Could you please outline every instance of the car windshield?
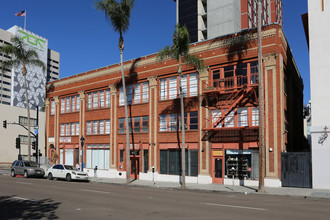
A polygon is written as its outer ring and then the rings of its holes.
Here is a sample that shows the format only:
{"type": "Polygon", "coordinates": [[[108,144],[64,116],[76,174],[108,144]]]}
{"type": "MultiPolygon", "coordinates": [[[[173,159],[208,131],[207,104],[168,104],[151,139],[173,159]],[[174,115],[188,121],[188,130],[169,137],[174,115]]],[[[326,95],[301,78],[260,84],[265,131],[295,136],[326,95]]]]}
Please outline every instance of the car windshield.
{"type": "Polygon", "coordinates": [[[65,169],[68,170],[74,170],[79,171],[76,167],[68,165],[64,165],[65,169]]]}
{"type": "Polygon", "coordinates": [[[24,164],[26,167],[37,167],[37,164],[35,162],[31,161],[25,161],[24,164]]]}

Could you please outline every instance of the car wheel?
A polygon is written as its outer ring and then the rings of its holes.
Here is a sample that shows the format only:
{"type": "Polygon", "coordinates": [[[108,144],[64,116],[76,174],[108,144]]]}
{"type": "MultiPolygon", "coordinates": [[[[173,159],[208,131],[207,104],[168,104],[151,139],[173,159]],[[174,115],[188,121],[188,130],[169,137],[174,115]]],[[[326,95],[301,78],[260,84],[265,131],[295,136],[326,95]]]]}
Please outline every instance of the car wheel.
{"type": "Polygon", "coordinates": [[[53,180],[53,176],[52,173],[49,173],[48,175],[48,179],[51,180],[53,180]]]}
{"type": "Polygon", "coordinates": [[[14,177],[16,176],[15,171],[13,169],[11,172],[11,176],[14,177]]]}
{"type": "Polygon", "coordinates": [[[26,178],[30,177],[28,175],[28,172],[26,171],[24,171],[24,177],[26,178]]]}
{"type": "Polygon", "coordinates": [[[72,177],[71,179],[71,174],[67,174],[66,176],[66,180],[69,181],[71,181],[72,177]]]}

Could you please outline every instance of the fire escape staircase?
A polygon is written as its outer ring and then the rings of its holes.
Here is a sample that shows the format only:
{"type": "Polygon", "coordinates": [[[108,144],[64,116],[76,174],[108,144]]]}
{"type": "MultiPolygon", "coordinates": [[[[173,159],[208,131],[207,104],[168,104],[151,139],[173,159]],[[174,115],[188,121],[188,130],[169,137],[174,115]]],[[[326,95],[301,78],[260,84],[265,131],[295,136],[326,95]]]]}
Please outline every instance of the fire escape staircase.
{"type": "MultiPolygon", "coordinates": [[[[204,128],[203,130],[204,132],[203,141],[207,141],[211,139],[216,133],[218,129],[219,131],[218,125],[223,122],[228,115],[236,108],[240,106],[242,106],[243,101],[247,99],[246,98],[250,97],[251,94],[254,94],[256,98],[256,92],[257,86],[250,86],[246,87],[246,86],[242,88],[241,89],[231,93],[224,101],[226,103],[231,103],[226,111],[215,121],[213,123],[210,128],[204,128]]],[[[218,95],[221,95],[220,91],[219,93],[218,91],[218,95]]],[[[214,94],[215,93],[211,94],[214,95],[214,94]]]]}

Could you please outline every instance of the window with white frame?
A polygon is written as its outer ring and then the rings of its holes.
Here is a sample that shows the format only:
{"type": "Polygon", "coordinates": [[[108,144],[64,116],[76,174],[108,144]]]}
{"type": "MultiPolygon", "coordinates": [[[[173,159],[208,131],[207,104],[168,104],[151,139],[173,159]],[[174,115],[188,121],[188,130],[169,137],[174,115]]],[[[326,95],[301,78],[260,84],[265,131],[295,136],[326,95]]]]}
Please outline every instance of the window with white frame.
{"type": "Polygon", "coordinates": [[[89,120],[86,124],[86,133],[87,135],[91,135],[92,127],[91,128],[92,122],[90,121],[89,120]]]}
{"type": "Polygon", "coordinates": [[[98,121],[93,121],[93,132],[91,133],[95,134],[98,134],[98,121]]]}
{"type": "Polygon", "coordinates": [[[98,109],[108,107],[110,107],[110,89],[105,89],[107,90],[101,90],[87,93],[87,109],[98,109]]]}
{"type": "MultiPolygon", "coordinates": [[[[174,76],[172,77],[160,79],[160,100],[174,99],[178,98],[179,92],[178,84],[179,76],[174,76]]],[[[188,97],[197,96],[198,94],[198,77],[197,73],[190,73],[192,74],[187,74],[183,75],[181,83],[182,83],[182,89],[184,97],[188,97]]]]}
{"type": "Polygon", "coordinates": [[[259,108],[252,108],[252,126],[259,126],[259,108]]]}
{"type": "MultiPolygon", "coordinates": [[[[224,126],[225,127],[233,127],[235,126],[234,115],[234,110],[232,110],[227,116],[225,119],[224,126]]],[[[227,110],[224,110],[225,113],[227,110]]]]}
{"type": "Polygon", "coordinates": [[[241,108],[237,108],[237,126],[240,127],[248,126],[249,125],[248,122],[248,109],[247,107],[243,107],[241,108]]]}
{"type": "MultiPolygon", "coordinates": [[[[129,128],[131,133],[133,129],[134,134],[135,133],[148,132],[149,124],[149,117],[147,116],[136,116],[138,117],[129,118],[129,128]]],[[[125,123],[125,118],[120,118],[119,121],[119,127],[118,132],[121,133],[125,133],[126,128],[125,123]]]]}
{"type": "Polygon", "coordinates": [[[61,136],[65,136],[65,131],[64,133],[65,127],[64,123],[63,125],[62,123],[60,126],[60,134],[61,136]]]}
{"type": "Polygon", "coordinates": [[[61,101],[61,113],[67,113],[80,111],[80,99],[79,95],[75,95],[77,96],[73,96],[62,98],[61,101]]]}
{"type": "Polygon", "coordinates": [[[53,100],[51,100],[51,115],[55,115],[55,101],[53,100]]]}
{"type": "Polygon", "coordinates": [[[104,134],[104,120],[100,120],[99,123],[99,134],[104,134]]]}
{"type": "MultiPolygon", "coordinates": [[[[212,124],[216,123],[216,122],[220,117],[221,119],[222,111],[219,109],[214,109],[216,110],[212,110],[212,124]]],[[[222,127],[222,123],[220,123],[216,126],[217,128],[222,127]]]]}
{"type": "Polygon", "coordinates": [[[105,120],[105,134],[110,134],[110,120],[105,120]]]}
{"type": "Polygon", "coordinates": [[[70,124],[68,123],[66,124],[65,125],[65,136],[69,136],[70,134],[70,124]]]}
{"type": "Polygon", "coordinates": [[[79,135],[80,133],[80,131],[79,122],[77,122],[75,127],[76,129],[76,133],[74,134],[79,135]]]}
{"type": "MultiPolygon", "coordinates": [[[[181,115],[180,113],[178,114],[164,114],[159,116],[160,126],[160,131],[177,131],[178,129],[181,130],[181,115]]],[[[184,116],[185,130],[197,130],[198,128],[198,113],[197,111],[194,111],[190,112],[185,112],[184,116]]]]}
{"type": "Polygon", "coordinates": [[[106,169],[105,170],[109,169],[110,161],[110,145],[106,144],[87,144],[86,154],[86,168],[94,169],[97,166],[98,169],[102,170],[106,169]]]}
{"type": "MultiPolygon", "coordinates": [[[[144,83],[140,83],[128,85],[126,87],[127,103],[130,104],[136,104],[148,102],[149,96],[149,82],[142,82],[144,83]]],[[[120,106],[124,105],[124,94],[123,87],[120,87],[119,90],[119,104],[120,106]]]]}
{"type": "Polygon", "coordinates": [[[100,135],[106,134],[110,134],[110,120],[99,120],[97,121],[87,121],[86,124],[86,134],[89,135],[95,135],[102,134],[100,135]]]}
{"type": "Polygon", "coordinates": [[[75,135],[75,127],[76,123],[71,123],[71,135],[75,135]]]}

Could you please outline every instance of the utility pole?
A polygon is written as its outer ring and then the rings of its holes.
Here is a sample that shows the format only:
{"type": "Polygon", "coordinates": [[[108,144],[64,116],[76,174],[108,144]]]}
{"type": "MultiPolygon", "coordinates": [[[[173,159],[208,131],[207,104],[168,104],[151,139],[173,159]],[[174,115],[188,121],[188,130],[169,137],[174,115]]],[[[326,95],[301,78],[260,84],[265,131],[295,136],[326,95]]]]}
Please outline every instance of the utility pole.
{"type": "Polygon", "coordinates": [[[258,2],[258,21],[257,25],[258,39],[258,79],[259,107],[259,184],[258,191],[260,192],[264,192],[264,186],[265,164],[264,157],[265,155],[265,151],[264,130],[264,96],[263,75],[262,53],[262,36],[261,32],[262,26],[261,20],[262,10],[261,0],[257,0],[258,2]]]}

